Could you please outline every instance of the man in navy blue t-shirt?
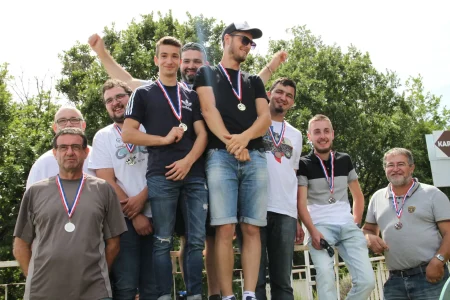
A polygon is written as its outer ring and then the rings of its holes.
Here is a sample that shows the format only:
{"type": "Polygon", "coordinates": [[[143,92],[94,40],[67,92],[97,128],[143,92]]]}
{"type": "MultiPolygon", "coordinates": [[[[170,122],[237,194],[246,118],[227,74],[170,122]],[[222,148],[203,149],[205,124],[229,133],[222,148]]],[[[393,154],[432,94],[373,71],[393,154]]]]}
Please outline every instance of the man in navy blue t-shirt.
{"type": "Polygon", "coordinates": [[[154,268],[158,270],[157,283],[161,300],[171,299],[172,275],[170,252],[172,245],[172,237],[176,216],[176,210],[179,196],[181,195],[181,208],[186,225],[186,244],[184,264],[184,277],[189,299],[201,299],[203,258],[202,254],[205,238],[205,224],[208,207],[208,192],[205,178],[203,153],[207,143],[207,134],[200,110],[199,100],[196,93],[177,82],[177,72],[181,61],[180,57],[181,43],[173,37],[164,37],[158,41],[154,60],[159,69],[159,78],[151,84],[137,88],[128,103],[122,135],[123,142],[147,146],[148,154],[147,183],[153,218],[154,234],[154,268]],[[139,131],[140,123],[145,127],[146,133],[139,131]]]}

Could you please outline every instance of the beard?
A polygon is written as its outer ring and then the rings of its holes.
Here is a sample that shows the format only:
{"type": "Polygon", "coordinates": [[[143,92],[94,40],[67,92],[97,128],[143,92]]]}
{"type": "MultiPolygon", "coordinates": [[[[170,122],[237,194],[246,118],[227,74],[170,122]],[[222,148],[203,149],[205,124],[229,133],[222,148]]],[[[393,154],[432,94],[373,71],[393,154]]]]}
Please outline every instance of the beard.
{"type": "Polygon", "coordinates": [[[387,175],[387,178],[390,183],[394,186],[402,186],[406,185],[410,182],[412,178],[411,174],[407,175],[402,175],[395,177],[392,175],[387,175]]]}
{"type": "Polygon", "coordinates": [[[284,112],[283,108],[279,107],[275,107],[274,112],[278,114],[280,114],[284,113],[284,112]]]}
{"type": "Polygon", "coordinates": [[[232,56],[235,61],[239,63],[239,64],[244,62],[246,60],[247,54],[243,55],[238,54],[237,52],[241,50],[237,49],[235,53],[233,42],[230,46],[229,51],[230,56],[232,56]]]}
{"type": "Polygon", "coordinates": [[[322,148],[318,149],[315,145],[314,148],[316,152],[321,154],[325,154],[331,151],[333,144],[332,142],[331,142],[329,147],[325,148],[322,148]]]}
{"type": "Polygon", "coordinates": [[[119,109],[125,109],[125,106],[121,104],[114,106],[112,113],[109,113],[110,118],[116,123],[122,124],[123,122],[124,124],[125,114],[125,113],[120,114],[116,114],[114,111],[114,110],[119,109]]]}
{"type": "Polygon", "coordinates": [[[184,82],[189,84],[193,84],[196,76],[195,74],[189,75],[185,73],[182,73],[181,76],[184,82]]]}

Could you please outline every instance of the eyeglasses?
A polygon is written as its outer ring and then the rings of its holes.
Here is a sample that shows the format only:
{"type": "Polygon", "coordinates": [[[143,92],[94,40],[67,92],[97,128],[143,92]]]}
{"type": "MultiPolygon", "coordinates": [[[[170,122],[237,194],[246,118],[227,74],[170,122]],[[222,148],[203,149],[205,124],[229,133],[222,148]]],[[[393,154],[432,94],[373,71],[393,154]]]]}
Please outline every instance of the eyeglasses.
{"type": "Polygon", "coordinates": [[[70,147],[74,152],[79,152],[83,149],[86,148],[81,144],[73,144],[69,145],[63,144],[59,144],[61,145],[57,145],[56,148],[58,150],[61,152],[67,152],[70,147]]]}
{"type": "Polygon", "coordinates": [[[105,104],[109,105],[113,103],[114,100],[119,101],[120,101],[126,97],[126,96],[130,96],[129,95],[128,93],[122,93],[118,94],[105,100],[105,104]]]}
{"type": "Polygon", "coordinates": [[[79,125],[82,120],[83,122],[83,119],[81,118],[77,118],[73,117],[68,119],[64,118],[63,118],[56,120],[56,123],[60,126],[64,126],[69,122],[73,125],[79,125]]]}
{"type": "Polygon", "coordinates": [[[255,49],[256,45],[256,43],[252,40],[246,36],[237,34],[228,34],[231,36],[237,36],[241,37],[241,41],[242,45],[247,46],[250,44],[251,45],[251,49],[255,49]]]}
{"type": "Polygon", "coordinates": [[[329,256],[332,257],[334,256],[335,252],[334,250],[329,244],[326,240],[322,239],[321,238],[320,243],[321,247],[325,249],[328,253],[329,256]]]}
{"type": "Polygon", "coordinates": [[[411,166],[411,165],[404,162],[400,162],[396,164],[392,163],[388,163],[385,168],[387,169],[402,168],[406,167],[407,166],[411,166]]]}

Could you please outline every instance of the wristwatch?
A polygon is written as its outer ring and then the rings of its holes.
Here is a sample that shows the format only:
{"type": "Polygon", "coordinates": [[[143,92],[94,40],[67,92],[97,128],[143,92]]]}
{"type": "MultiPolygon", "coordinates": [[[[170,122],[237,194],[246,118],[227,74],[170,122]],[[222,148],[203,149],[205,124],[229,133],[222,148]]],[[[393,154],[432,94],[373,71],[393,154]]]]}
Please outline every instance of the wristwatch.
{"type": "Polygon", "coordinates": [[[436,254],[435,257],[442,262],[445,263],[445,260],[444,256],[440,254],[436,254]]]}

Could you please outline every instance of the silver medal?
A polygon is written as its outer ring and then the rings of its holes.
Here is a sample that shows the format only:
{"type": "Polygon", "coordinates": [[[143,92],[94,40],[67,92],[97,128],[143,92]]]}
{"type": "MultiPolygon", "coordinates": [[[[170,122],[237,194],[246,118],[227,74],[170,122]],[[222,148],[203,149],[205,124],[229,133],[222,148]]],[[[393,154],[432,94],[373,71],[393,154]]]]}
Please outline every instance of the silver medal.
{"type": "Polygon", "coordinates": [[[70,233],[74,231],[75,229],[75,225],[69,221],[70,222],[66,223],[64,227],[65,231],[70,233]]]}
{"type": "Polygon", "coordinates": [[[246,106],[242,103],[239,103],[237,106],[240,111],[245,111],[246,110],[246,106]]]}
{"type": "Polygon", "coordinates": [[[188,127],[186,124],[181,122],[179,125],[179,127],[183,129],[183,131],[187,131],[188,127]]]}
{"type": "Polygon", "coordinates": [[[398,230],[402,229],[403,225],[400,221],[398,222],[394,225],[394,228],[398,230]]]}
{"type": "Polygon", "coordinates": [[[136,163],[135,157],[134,156],[130,156],[126,161],[126,164],[132,166],[130,165],[135,165],[136,163]]]}
{"type": "Polygon", "coordinates": [[[330,197],[328,201],[331,205],[332,204],[336,202],[336,199],[332,197],[330,197]]]}

